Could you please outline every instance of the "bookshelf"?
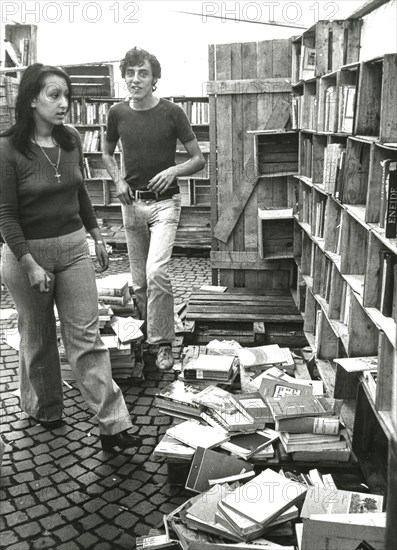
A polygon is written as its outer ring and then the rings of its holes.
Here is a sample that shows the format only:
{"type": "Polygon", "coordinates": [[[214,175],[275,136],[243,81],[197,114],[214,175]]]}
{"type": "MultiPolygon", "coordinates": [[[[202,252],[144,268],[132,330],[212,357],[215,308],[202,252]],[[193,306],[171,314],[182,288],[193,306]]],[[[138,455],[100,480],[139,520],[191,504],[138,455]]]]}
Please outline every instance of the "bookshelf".
{"type": "Polygon", "coordinates": [[[305,335],[315,352],[320,372],[328,379],[339,382],[334,358],[376,356],[378,360],[376,379],[361,375],[357,377],[352,430],[353,447],[369,484],[380,492],[387,492],[388,479],[387,465],[388,455],[392,456],[391,443],[396,440],[397,422],[396,338],[397,329],[397,240],[395,232],[397,191],[395,180],[395,166],[397,159],[397,133],[395,83],[397,72],[397,54],[389,54],[362,62],[358,61],[357,52],[359,21],[346,22],[319,22],[301,36],[293,39],[293,85],[292,117],[295,129],[299,131],[299,171],[295,179],[294,232],[294,254],[297,270],[296,303],[303,315],[305,335]],[[316,51],[314,75],[302,73],[302,56],[306,47],[316,51]],[[388,237],[385,230],[389,223],[388,237]]]}

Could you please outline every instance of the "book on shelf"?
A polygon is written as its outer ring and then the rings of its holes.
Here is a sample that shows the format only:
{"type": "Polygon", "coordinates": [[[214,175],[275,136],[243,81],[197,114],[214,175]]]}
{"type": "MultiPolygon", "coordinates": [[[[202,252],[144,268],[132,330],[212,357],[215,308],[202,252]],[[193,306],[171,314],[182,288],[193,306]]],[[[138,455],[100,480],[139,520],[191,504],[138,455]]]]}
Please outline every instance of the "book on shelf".
{"type": "Polygon", "coordinates": [[[315,74],[316,58],[316,49],[311,47],[305,46],[303,45],[301,49],[300,75],[299,76],[300,80],[305,80],[309,79],[314,78],[315,74]]]}
{"type": "Polygon", "coordinates": [[[332,85],[326,89],[324,99],[325,103],[324,108],[324,132],[335,132],[337,128],[338,113],[337,108],[338,101],[337,100],[337,91],[336,87],[332,85]]]}
{"type": "Polygon", "coordinates": [[[236,512],[260,526],[265,527],[286,510],[291,507],[305,495],[307,487],[299,483],[297,483],[270,469],[266,469],[254,478],[225,496],[222,500],[223,505],[222,510],[223,514],[230,520],[233,512],[236,512]],[[232,514],[227,514],[230,509],[232,514]]]}
{"type": "Polygon", "coordinates": [[[254,469],[253,465],[242,459],[234,456],[218,452],[214,450],[198,447],[195,452],[193,458],[186,482],[185,488],[194,492],[201,493],[209,489],[213,483],[209,482],[215,480],[215,485],[217,479],[233,476],[244,475],[250,472],[254,475],[253,471],[254,469]]]}
{"type": "Polygon", "coordinates": [[[363,377],[366,383],[366,387],[367,387],[372,398],[372,399],[374,403],[376,399],[377,383],[377,379],[378,375],[376,370],[368,370],[363,372],[363,377]]]}
{"type": "Polygon", "coordinates": [[[194,449],[169,436],[168,434],[164,434],[160,441],[156,446],[153,451],[153,456],[158,457],[181,458],[192,459],[195,453],[194,449]]]}
{"type": "Polygon", "coordinates": [[[283,208],[275,206],[268,206],[264,207],[262,206],[258,206],[258,218],[262,220],[286,219],[291,219],[293,216],[293,207],[287,207],[283,208]]]}
{"type": "Polygon", "coordinates": [[[272,445],[279,437],[279,433],[272,429],[266,428],[266,429],[247,434],[238,434],[230,437],[228,441],[221,444],[221,448],[247,460],[255,456],[257,458],[259,453],[261,453],[261,458],[272,457],[274,453],[272,445]]]}
{"type": "Polygon", "coordinates": [[[368,370],[376,370],[378,365],[378,356],[370,356],[366,357],[352,357],[336,358],[333,360],[336,364],[341,366],[345,370],[350,373],[354,373],[361,372],[368,370]]]}
{"type": "Polygon", "coordinates": [[[224,355],[200,354],[199,356],[191,359],[184,365],[182,370],[184,378],[188,380],[217,380],[221,381],[230,379],[236,362],[236,359],[234,355],[224,355]]]}
{"type": "MultiPolygon", "coordinates": [[[[323,181],[324,186],[327,193],[336,194],[337,180],[339,174],[341,169],[340,162],[342,154],[347,150],[339,143],[334,143],[332,144],[328,144],[324,151],[323,181]]],[[[338,189],[339,194],[342,189],[338,189]]]]}
{"type": "Polygon", "coordinates": [[[382,512],[383,506],[383,496],[375,494],[363,493],[352,491],[339,490],[332,486],[322,487],[317,484],[312,487],[309,487],[301,510],[301,518],[306,519],[315,514],[328,514],[349,513],[353,514],[372,513],[382,512]]]}
{"type": "Polygon", "coordinates": [[[397,264],[397,255],[390,251],[382,250],[380,253],[379,298],[379,309],[382,314],[387,317],[391,317],[393,313],[393,306],[394,292],[396,283],[394,279],[395,275],[395,267],[397,264]]]}
{"type": "Polygon", "coordinates": [[[266,400],[272,412],[274,420],[280,422],[284,419],[310,417],[326,417],[333,416],[335,412],[334,407],[334,402],[324,397],[312,395],[287,395],[280,397],[267,397],[266,400]]]}
{"type": "Polygon", "coordinates": [[[228,440],[230,436],[227,431],[207,425],[201,423],[195,419],[190,419],[171,427],[165,432],[170,436],[195,449],[200,446],[204,448],[213,448],[228,440]]]}
{"type": "Polygon", "coordinates": [[[386,238],[396,238],[397,234],[397,162],[391,159],[387,159],[381,162],[382,168],[382,177],[380,193],[380,201],[379,224],[380,228],[385,228],[385,234],[386,238]]]}
{"type": "Polygon", "coordinates": [[[353,132],[353,125],[355,108],[356,86],[354,85],[344,85],[339,87],[339,104],[338,127],[338,132],[352,134],[353,132]]]}
{"type": "Polygon", "coordinates": [[[301,547],[302,550],[328,550],[332,543],[332,548],[339,549],[357,549],[366,547],[375,550],[384,550],[384,545],[386,529],[386,513],[371,513],[369,514],[330,514],[326,516],[323,514],[316,514],[305,520],[303,524],[301,547]]]}

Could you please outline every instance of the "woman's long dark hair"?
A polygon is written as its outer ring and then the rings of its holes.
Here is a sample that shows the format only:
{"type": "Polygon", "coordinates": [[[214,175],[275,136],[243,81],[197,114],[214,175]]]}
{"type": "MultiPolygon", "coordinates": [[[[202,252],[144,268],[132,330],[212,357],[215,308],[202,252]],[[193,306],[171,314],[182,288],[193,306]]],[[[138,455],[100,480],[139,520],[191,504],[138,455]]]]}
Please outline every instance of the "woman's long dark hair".
{"type": "MultiPolygon", "coordinates": [[[[10,136],[16,149],[29,158],[32,148],[32,144],[31,140],[35,133],[35,124],[33,116],[33,110],[31,106],[32,101],[38,97],[44,87],[44,81],[47,76],[54,75],[61,77],[65,80],[69,91],[69,101],[67,111],[70,107],[70,100],[72,93],[72,85],[69,75],[59,67],[44,65],[40,63],[34,63],[25,70],[19,84],[15,110],[16,123],[0,135],[5,136],[10,136]]],[[[76,145],[76,139],[72,132],[63,125],[53,127],[53,137],[60,146],[66,150],[71,151],[76,145]]]]}

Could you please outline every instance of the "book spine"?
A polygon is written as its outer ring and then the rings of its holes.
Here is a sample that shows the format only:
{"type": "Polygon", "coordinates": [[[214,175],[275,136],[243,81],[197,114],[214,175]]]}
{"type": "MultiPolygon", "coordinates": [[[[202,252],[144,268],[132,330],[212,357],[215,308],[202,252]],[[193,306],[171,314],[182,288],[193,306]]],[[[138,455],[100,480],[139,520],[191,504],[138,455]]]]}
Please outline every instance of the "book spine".
{"type": "Polygon", "coordinates": [[[126,289],[112,288],[99,287],[98,292],[99,297],[105,296],[104,297],[114,296],[123,297],[126,293],[126,289]]]}
{"type": "Polygon", "coordinates": [[[129,298],[128,295],[119,296],[107,295],[102,294],[98,297],[107,304],[118,305],[122,306],[126,304],[129,298]]]}
{"type": "Polygon", "coordinates": [[[303,418],[275,420],[275,430],[278,431],[293,433],[308,433],[326,435],[337,435],[339,432],[339,417],[301,417],[303,418]]]}
{"type": "Polygon", "coordinates": [[[397,176],[396,163],[393,163],[394,167],[390,166],[389,177],[388,192],[386,213],[385,222],[385,234],[386,238],[396,238],[397,234],[397,176]]]}

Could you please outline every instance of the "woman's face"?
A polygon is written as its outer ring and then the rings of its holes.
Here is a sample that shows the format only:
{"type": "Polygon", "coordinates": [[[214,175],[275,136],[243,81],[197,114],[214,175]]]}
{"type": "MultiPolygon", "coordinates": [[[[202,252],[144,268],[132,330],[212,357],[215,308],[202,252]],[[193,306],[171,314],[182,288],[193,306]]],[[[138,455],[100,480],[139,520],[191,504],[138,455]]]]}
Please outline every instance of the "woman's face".
{"type": "Polygon", "coordinates": [[[33,116],[36,123],[45,123],[51,125],[59,125],[63,123],[66,115],[69,102],[69,92],[67,83],[65,79],[55,74],[48,74],[43,82],[43,86],[37,97],[32,101],[31,106],[33,110],[33,116]]]}

